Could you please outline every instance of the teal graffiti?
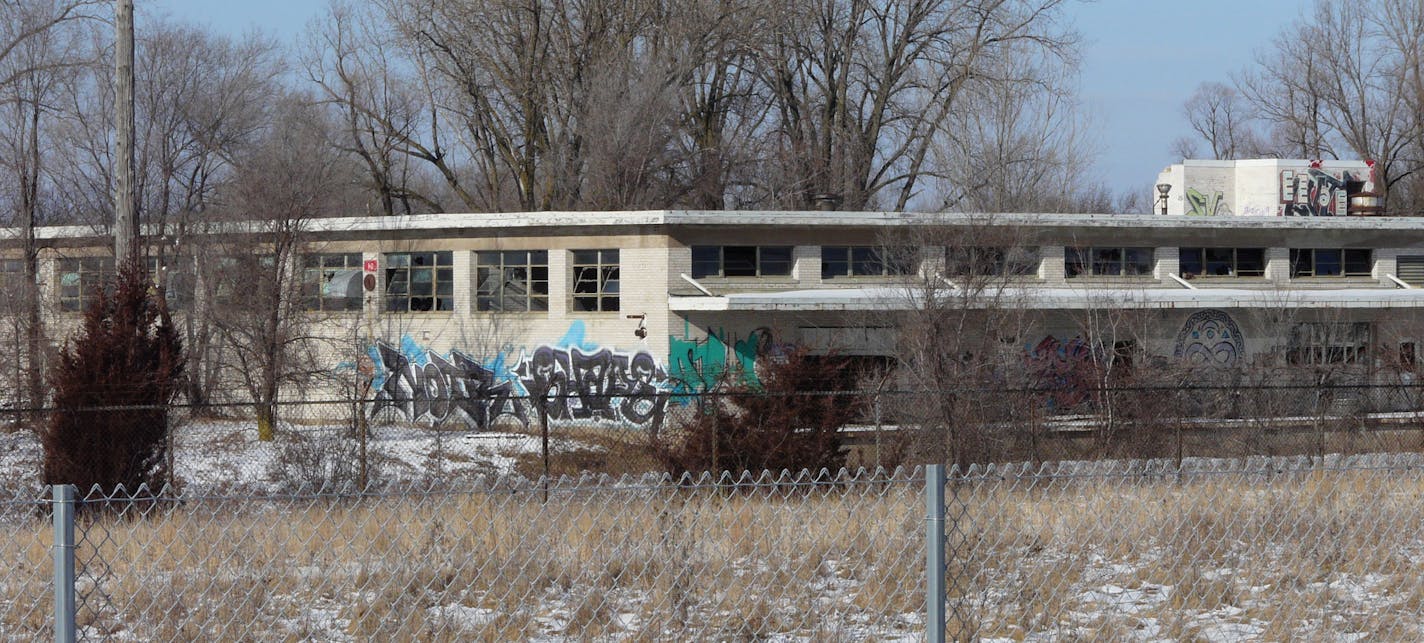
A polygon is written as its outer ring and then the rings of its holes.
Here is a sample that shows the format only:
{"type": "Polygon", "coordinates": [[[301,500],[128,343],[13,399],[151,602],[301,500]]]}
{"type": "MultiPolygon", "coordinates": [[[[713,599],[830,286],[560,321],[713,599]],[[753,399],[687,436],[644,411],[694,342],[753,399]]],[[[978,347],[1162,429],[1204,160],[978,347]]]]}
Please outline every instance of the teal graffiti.
{"type": "Polygon", "coordinates": [[[764,328],[758,328],[739,340],[729,339],[730,335],[724,330],[709,330],[705,338],[688,338],[686,329],[682,338],[669,336],[669,377],[674,383],[673,392],[685,394],[710,390],[725,381],[738,377],[743,382],[754,386],[760,383],[755,369],[757,357],[770,342],[770,332],[764,328]]]}

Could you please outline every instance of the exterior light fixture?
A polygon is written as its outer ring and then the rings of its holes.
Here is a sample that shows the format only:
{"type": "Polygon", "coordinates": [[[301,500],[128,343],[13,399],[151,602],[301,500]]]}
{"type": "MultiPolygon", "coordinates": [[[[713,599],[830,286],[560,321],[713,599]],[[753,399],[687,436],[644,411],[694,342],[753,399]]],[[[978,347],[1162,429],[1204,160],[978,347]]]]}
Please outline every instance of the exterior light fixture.
{"type": "Polygon", "coordinates": [[[1156,184],[1156,188],[1159,194],[1159,200],[1161,207],[1161,214],[1166,215],[1168,207],[1168,195],[1171,189],[1171,184],[1166,183],[1156,184]]]}

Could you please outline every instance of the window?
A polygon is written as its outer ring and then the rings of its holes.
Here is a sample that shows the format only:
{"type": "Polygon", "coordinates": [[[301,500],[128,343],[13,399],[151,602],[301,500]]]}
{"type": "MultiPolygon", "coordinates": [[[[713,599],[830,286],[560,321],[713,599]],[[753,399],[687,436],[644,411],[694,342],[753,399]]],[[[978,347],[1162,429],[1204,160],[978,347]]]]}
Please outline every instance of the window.
{"type": "Polygon", "coordinates": [[[0,259],[0,289],[2,289],[7,293],[13,292],[16,289],[23,283],[24,263],[22,259],[0,259]]]}
{"type": "Polygon", "coordinates": [[[547,311],[549,286],[548,277],[548,253],[542,251],[483,251],[475,253],[476,291],[476,311],[547,311]]]}
{"type": "Polygon", "coordinates": [[[1401,342],[1399,346],[1399,362],[1402,367],[1413,370],[1416,366],[1417,362],[1416,347],[1416,343],[1412,341],[1401,342]]]}
{"type": "Polygon", "coordinates": [[[946,274],[952,276],[1020,276],[1037,274],[1039,268],[1040,256],[1038,247],[947,247],[946,252],[946,274]]]}
{"type": "Polygon", "coordinates": [[[361,311],[363,301],[362,282],[364,276],[362,253],[330,253],[326,254],[307,254],[302,257],[302,305],[308,310],[339,311],[361,311]]]}
{"type": "Polygon", "coordinates": [[[791,274],[793,246],[692,246],[692,270],[694,278],[709,277],[732,277],[787,276],[791,274]]]}
{"type": "Polygon", "coordinates": [[[1372,271],[1372,251],[1368,249],[1290,249],[1291,277],[1337,277],[1370,276],[1372,271]]]}
{"type": "Polygon", "coordinates": [[[1287,353],[1287,362],[1294,365],[1311,365],[1359,362],[1365,357],[1369,345],[1370,327],[1369,322],[1304,322],[1292,326],[1287,353]]]}
{"type": "Polygon", "coordinates": [[[619,249],[607,249],[605,250],[574,250],[572,271],[574,283],[573,290],[574,310],[587,312],[616,311],[620,310],[619,287],[619,249]]]}
{"type": "Polygon", "coordinates": [[[193,300],[195,288],[191,258],[166,257],[162,259],[150,256],[146,260],[146,269],[155,289],[162,287],[168,307],[172,310],[184,310],[190,307],[193,300]]]}
{"type": "Polygon", "coordinates": [[[1243,277],[1262,277],[1265,273],[1265,248],[1179,248],[1180,265],[1179,269],[1182,276],[1220,276],[1243,277]]]}
{"type": "Polygon", "coordinates": [[[889,276],[910,275],[916,273],[919,257],[915,249],[902,247],[888,248],[869,246],[827,246],[821,248],[821,278],[826,279],[854,276],[889,276]]]}
{"type": "Polygon", "coordinates": [[[114,261],[111,257],[87,257],[81,258],[60,259],[58,263],[59,279],[59,308],[64,311],[84,311],[95,301],[99,287],[111,291],[113,277],[115,272],[114,261]]]}
{"type": "Polygon", "coordinates": [[[1068,277],[1076,277],[1084,275],[1105,276],[1128,276],[1151,275],[1155,251],[1151,248],[1095,248],[1067,248],[1065,255],[1065,270],[1068,277]]]}
{"type": "Polygon", "coordinates": [[[235,306],[240,307],[265,306],[271,296],[272,286],[278,276],[275,269],[277,264],[276,256],[271,254],[219,255],[212,264],[211,282],[208,286],[214,304],[221,307],[235,306]]]}
{"type": "Polygon", "coordinates": [[[384,255],[385,285],[385,310],[392,312],[411,312],[454,311],[453,288],[453,253],[449,251],[433,252],[389,253],[384,255]]]}

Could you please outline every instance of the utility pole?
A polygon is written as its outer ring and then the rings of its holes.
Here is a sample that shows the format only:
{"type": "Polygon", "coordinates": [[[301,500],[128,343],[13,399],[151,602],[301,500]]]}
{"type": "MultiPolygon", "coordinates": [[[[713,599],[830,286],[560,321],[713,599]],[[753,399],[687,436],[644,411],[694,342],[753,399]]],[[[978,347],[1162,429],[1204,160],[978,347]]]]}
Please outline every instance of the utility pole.
{"type": "Polygon", "coordinates": [[[116,0],[115,92],[116,100],[115,114],[116,140],[114,249],[116,265],[130,259],[138,233],[135,207],[134,140],[135,119],[134,114],[134,0],[116,0]]]}

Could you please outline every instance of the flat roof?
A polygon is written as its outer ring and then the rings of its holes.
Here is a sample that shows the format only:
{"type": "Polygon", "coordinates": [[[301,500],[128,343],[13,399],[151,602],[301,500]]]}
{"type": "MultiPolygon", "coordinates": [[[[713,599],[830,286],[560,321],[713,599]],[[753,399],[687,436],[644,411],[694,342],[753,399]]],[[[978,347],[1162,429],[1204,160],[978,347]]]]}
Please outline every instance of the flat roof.
{"type": "MultiPolygon", "coordinates": [[[[497,213],[449,213],[389,217],[371,216],[310,219],[308,233],[359,236],[365,233],[448,233],[455,237],[459,231],[619,227],[858,227],[885,228],[939,225],[954,226],[1023,226],[1044,229],[1112,229],[1117,228],[1199,230],[1257,230],[1274,231],[1307,230],[1340,230],[1424,232],[1424,217],[1257,217],[1235,216],[1201,217],[1149,214],[930,213],[811,211],[740,211],[650,210],[601,212],[586,211],[497,213]]],[[[112,234],[107,226],[45,226],[35,230],[39,240],[98,238],[112,234]]],[[[189,234],[202,234],[201,225],[210,233],[250,233],[262,231],[256,222],[214,223],[196,225],[189,234]]],[[[19,228],[0,229],[0,239],[18,239],[19,228]]]]}
{"type": "MultiPolygon", "coordinates": [[[[1137,309],[1251,308],[1424,308],[1424,289],[1357,288],[1324,290],[1175,289],[1171,288],[1116,289],[1090,288],[1008,288],[991,294],[998,306],[1011,308],[1080,310],[1114,308],[1137,309]]],[[[914,310],[920,308],[925,294],[906,287],[871,287],[865,288],[821,289],[729,294],[717,296],[669,296],[669,308],[674,311],[839,311],[914,310]]],[[[936,297],[951,302],[964,294],[954,288],[935,292],[936,297]]],[[[974,305],[973,299],[967,299],[967,305],[974,305]]]]}

